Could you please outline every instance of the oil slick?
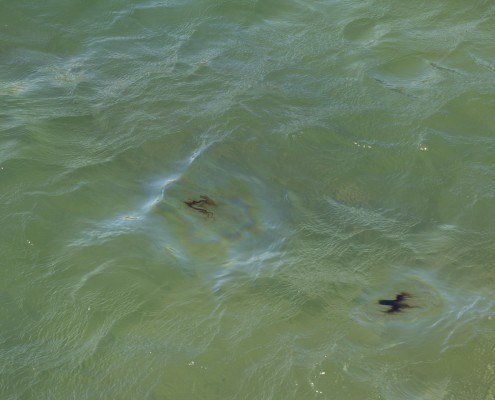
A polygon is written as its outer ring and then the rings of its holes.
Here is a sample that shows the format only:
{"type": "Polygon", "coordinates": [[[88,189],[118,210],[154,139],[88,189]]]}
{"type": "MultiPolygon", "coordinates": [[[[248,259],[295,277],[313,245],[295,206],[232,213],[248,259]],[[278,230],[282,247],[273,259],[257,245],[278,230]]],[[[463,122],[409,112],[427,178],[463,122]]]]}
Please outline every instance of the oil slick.
{"type": "Polygon", "coordinates": [[[380,300],[377,302],[381,305],[385,305],[391,307],[387,310],[383,312],[389,313],[393,313],[402,312],[402,309],[407,308],[412,308],[412,306],[411,306],[405,302],[405,300],[411,297],[408,293],[402,292],[398,294],[397,294],[395,299],[393,300],[380,300]]]}
{"type": "Polygon", "coordinates": [[[213,218],[213,212],[209,210],[211,209],[209,208],[216,206],[216,203],[211,198],[206,195],[201,195],[198,200],[184,201],[185,204],[190,208],[196,211],[206,215],[209,218],[213,218]]]}

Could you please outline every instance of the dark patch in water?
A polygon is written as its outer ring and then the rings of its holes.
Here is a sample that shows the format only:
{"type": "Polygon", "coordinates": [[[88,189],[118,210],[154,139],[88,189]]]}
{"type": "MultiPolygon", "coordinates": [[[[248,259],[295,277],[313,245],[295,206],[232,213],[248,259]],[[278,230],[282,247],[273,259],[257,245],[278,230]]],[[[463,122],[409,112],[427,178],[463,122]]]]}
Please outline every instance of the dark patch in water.
{"type": "Polygon", "coordinates": [[[398,294],[397,293],[395,300],[380,300],[377,302],[381,305],[385,305],[391,307],[386,311],[383,312],[390,313],[394,313],[401,312],[403,308],[412,308],[412,306],[411,306],[405,302],[405,300],[411,297],[408,293],[402,292],[398,294]]]}
{"type": "Polygon", "coordinates": [[[216,206],[216,203],[210,198],[206,195],[201,195],[198,200],[184,201],[185,204],[190,208],[194,210],[204,214],[208,217],[213,217],[213,212],[208,209],[208,208],[212,206],[216,206]]]}

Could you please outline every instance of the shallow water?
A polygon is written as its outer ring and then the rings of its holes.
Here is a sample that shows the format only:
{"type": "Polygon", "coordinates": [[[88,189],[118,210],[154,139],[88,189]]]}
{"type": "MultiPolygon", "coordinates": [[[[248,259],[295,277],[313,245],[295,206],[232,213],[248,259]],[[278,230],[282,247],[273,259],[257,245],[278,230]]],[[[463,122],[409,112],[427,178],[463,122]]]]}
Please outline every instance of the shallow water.
{"type": "Polygon", "coordinates": [[[0,5],[0,180],[1,184],[0,355],[0,399],[420,399],[471,400],[495,398],[495,300],[494,289],[495,105],[495,6],[492,1],[391,3],[380,0],[362,1],[126,1],[46,2],[4,0],[0,5]],[[388,315],[378,301],[409,292],[411,309],[388,315]],[[215,201],[205,213],[184,204],[204,194],[215,201]]]}

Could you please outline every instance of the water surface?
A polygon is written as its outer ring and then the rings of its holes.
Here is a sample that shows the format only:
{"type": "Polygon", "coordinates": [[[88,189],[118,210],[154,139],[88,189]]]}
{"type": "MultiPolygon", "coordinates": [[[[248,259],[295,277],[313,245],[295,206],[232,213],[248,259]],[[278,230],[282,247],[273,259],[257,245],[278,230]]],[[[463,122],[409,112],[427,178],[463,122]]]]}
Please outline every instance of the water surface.
{"type": "Polygon", "coordinates": [[[458,2],[310,1],[92,1],[80,2],[4,0],[0,6],[0,156],[1,208],[0,247],[0,394],[2,399],[387,399],[466,400],[495,398],[495,302],[494,289],[495,105],[495,7],[491,1],[458,2]],[[378,301],[405,291],[413,308],[389,315],[378,301]],[[184,204],[204,194],[215,201],[207,215],[184,204]]]}

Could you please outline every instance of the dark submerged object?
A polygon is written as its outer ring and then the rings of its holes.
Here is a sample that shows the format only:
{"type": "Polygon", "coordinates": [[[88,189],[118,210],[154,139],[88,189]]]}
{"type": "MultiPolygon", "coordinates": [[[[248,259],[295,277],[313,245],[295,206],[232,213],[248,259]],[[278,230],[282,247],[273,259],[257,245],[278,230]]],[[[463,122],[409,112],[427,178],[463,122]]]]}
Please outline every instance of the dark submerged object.
{"type": "Polygon", "coordinates": [[[409,298],[410,296],[408,293],[402,292],[398,294],[397,293],[395,300],[380,300],[377,302],[381,305],[391,306],[388,310],[383,312],[390,313],[392,313],[401,312],[403,308],[411,308],[411,306],[406,303],[405,304],[405,300],[409,298]]]}
{"type": "Polygon", "coordinates": [[[213,214],[209,209],[208,211],[208,207],[213,206],[217,205],[216,204],[213,200],[206,195],[201,195],[198,200],[184,201],[185,204],[190,208],[194,210],[204,214],[209,217],[213,216],[213,214]]]}

